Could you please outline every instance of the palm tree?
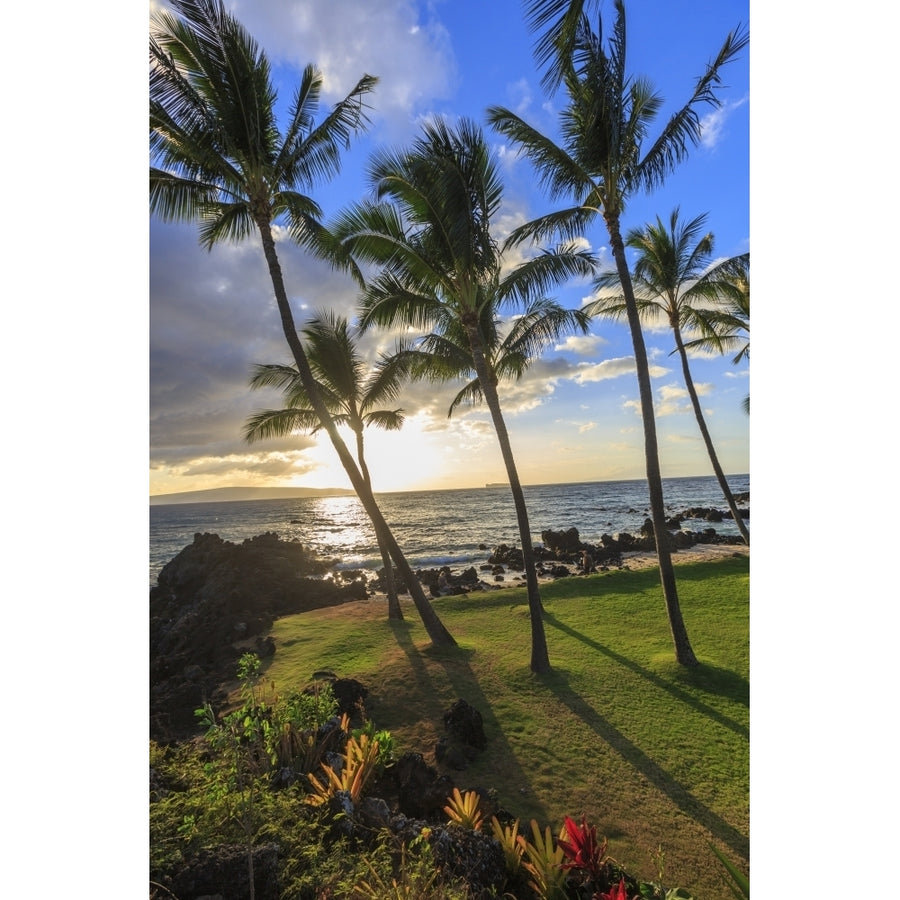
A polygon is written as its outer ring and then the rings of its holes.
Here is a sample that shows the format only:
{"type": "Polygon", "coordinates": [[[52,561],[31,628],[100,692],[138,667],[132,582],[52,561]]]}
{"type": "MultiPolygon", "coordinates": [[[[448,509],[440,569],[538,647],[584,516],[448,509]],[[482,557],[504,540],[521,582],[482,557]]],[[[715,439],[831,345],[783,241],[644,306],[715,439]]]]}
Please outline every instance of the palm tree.
{"type": "Polygon", "coordinates": [[[649,367],[636,303],[625,257],[620,221],[628,197],[638,191],[649,191],[660,184],[700,138],[700,120],[697,109],[704,104],[718,106],[716,94],[720,69],[745,47],[749,38],[740,30],[729,34],[717,56],[700,77],[688,102],[673,116],[647,150],[643,150],[646,134],[663,101],[647,80],[626,75],[626,35],[624,2],[615,0],[616,19],[607,53],[602,36],[602,20],[595,35],[584,12],[585,0],[529,0],[527,7],[530,27],[544,32],[537,45],[538,61],[547,67],[543,79],[547,87],[565,86],[566,104],[561,114],[562,147],[502,106],[488,109],[488,121],[529,158],[552,199],[566,197],[575,200],[571,206],[541,217],[517,230],[513,239],[543,239],[554,234],[574,238],[599,216],[605,224],[627,306],[627,317],[634,348],[643,422],[648,488],[663,591],[678,662],[684,665],[697,665],[681,614],[667,533],[649,367]]]}
{"type": "MultiPolygon", "coordinates": [[[[347,320],[328,311],[317,315],[303,328],[307,355],[321,395],[335,423],[349,427],[355,437],[357,461],[362,475],[371,491],[373,483],[365,457],[364,432],[369,425],[389,430],[400,430],[405,418],[401,409],[380,408],[381,404],[394,400],[398,396],[403,378],[403,370],[396,360],[384,356],[370,369],[360,352],[347,320]]],[[[249,443],[273,437],[285,437],[298,430],[315,433],[323,427],[310,402],[296,367],[283,365],[257,365],[250,383],[251,388],[275,387],[283,392],[286,406],[278,410],[262,410],[248,419],[243,433],[249,443]]],[[[384,567],[389,619],[403,619],[393,575],[393,567],[387,547],[376,533],[384,567]]]]}
{"type": "Polygon", "coordinates": [[[491,222],[502,202],[502,186],[494,160],[479,128],[464,119],[455,129],[440,120],[428,124],[410,150],[377,154],[370,163],[369,177],[374,187],[375,199],[344,212],[332,230],[344,249],[360,261],[381,266],[363,292],[360,325],[402,326],[432,331],[438,336],[462,344],[489,410],[497,436],[513,496],[525,565],[532,635],[531,670],[550,671],[528,514],[497,390],[498,373],[492,369],[490,332],[485,327],[504,306],[522,307],[541,297],[547,288],[573,275],[587,276],[594,272],[593,256],[570,245],[542,252],[507,273],[502,272],[503,252],[490,232],[491,222]]]}
{"type": "MultiPolygon", "coordinates": [[[[519,380],[545,349],[570,331],[588,331],[590,319],[584,310],[568,310],[546,297],[529,302],[524,312],[514,317],[507,329],[502,329],[493,307],[485,306],[481,314],[480,328],[484,339],[486,365],[490,380],[497,384],[504,380],[519,380]]],[[[465,330],[457,320],[449,321],[443,334],[432,333],[419,339],[413,349],[403,349],[395,355],[396,359],[405,361],[407,369],[413,377],[441,381],[469,379],[453,399],[448,410],[448,419],[460,405],[476,406],[485,400],[465,330]]]]}
{"type": "MultiPolygon", "coordinates": [[[[687,351],[682,333],[683,326],[690,328],[695,315],[703,317],[707,312],[703,305],[715,300],[731,286],[727,275],[749,263],[749,253],[728,259],[710,268],[714,244],[712,232],[701,234],[707,216],[700,215],[685,223],[679,223],[679,208],[672,212],[667,226],[661,219],[641,229],[633,229],[624,242],[638,253],[631,275],[639,314],[648,323],[664,316],[672,330],[688,394],[716,477],[735,522],[746,544],[750,543],[749,532],[738,508],[718,459],[702,410],[690,370],[687,351]]],[[[595,282],[597,289],[619,288],[619,293],[602,295],[585,307],[586,313],[620,320],[628,314],[618,272],[611,271],[600,275],[595,282]]]]}
{"type": "Polygon", "coordinates": [[[339,172],[341,150],[366,123],[366,98],[378,80],[366,74],[317,126],[315,121],[323,77],[311,64],[306,67],[289,109],[287,130],[281,134],[275,116],[276,94],[267,57],[243,26],[225,10],[222,0],[170,0],[179,17],[162,10],[153,19],[150,44],[150,139],[153,162],[150,171],[150,209],[166,221],[199,221],[201,245],[208,249],[221,240],[242,240],[258,232],[266,259],[283,330],[311,405],[331,441],[357,495],[404,578],[431,640],[437,645],[456,644],[423,593],[383,517],[371,491],[339,433],[318,388],[294,321],[275,245],[273,226],[279,219],[301,245],[324,252],[328,239],[319,221],[321,212],[314,200],[301,191],[339,172]]]}
{"type": "MultiPolygon", "coordinates": [[[[709,350],[723,354],[738,350],[731,363],[737,365],[744,360],[749,361],[749,253],[726,261],[719,266],[718,290],[711,307],[693,309],[690,319],[690,326],[702,335],[686,343],[685,348],[709,350]]],[[[742,407],[749,416],[750,399],[748,394],[742,402],[742,407]]]]}

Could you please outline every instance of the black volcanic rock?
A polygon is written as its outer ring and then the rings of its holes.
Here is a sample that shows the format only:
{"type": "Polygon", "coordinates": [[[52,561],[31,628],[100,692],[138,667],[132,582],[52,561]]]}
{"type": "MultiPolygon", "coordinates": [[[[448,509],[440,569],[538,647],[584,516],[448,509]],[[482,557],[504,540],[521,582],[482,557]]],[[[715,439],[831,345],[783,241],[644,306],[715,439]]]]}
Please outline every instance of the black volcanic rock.
{"type": "Polygon", "coordinates": [[[276,650],[266,633],[279,616],[367,597],[364,581],[342,585],[320,577],[333,566],[333,561],[322,560],[297,541],[283,541],[272,532],[243,541],[240,545],[225,541],[215,534],[196,534],[193,541],[163,568],[150,595],[150,729],[152,738],[163,741],[191,735],[196,729],[193,711],[207,700],[222,701],[221,686],[235,678],[236,664],[242,653],[250,651],[267,658],[276,650]]]}

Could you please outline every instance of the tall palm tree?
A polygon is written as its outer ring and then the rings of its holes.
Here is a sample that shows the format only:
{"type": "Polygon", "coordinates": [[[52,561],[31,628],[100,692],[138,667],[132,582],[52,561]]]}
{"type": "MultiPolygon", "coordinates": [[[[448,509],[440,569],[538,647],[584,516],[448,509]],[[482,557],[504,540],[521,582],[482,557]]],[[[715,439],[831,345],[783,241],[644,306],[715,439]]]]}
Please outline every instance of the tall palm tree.
{"type": "MultiPolygon", "coordinates": [[[[346,318],[336,316],[333,311],[325,311],[310,320],[302,331],[306,341],[306,352],[321,395],[335,423],[349,427],[355,438],[357,463],[370,491],[373,483],[365,457],[364,431],[372,425],[387,430],[400,430],[405,419],[402,409],[381,408],[381,404],[397,399],[405,372],[397,360],[384,355],[374,367],[369,366],[360,351],[346,318]]],[[[251,388],[275,387],[283,392],[286,407],[276,410],[262,410],[251,416],[245,425],[244,436],[251,443],[273,437],[285,437],[298,430],[315,433],[323,427],[311,403],[295,366],[269,364],[256,366],[250,382],[251,388]]],[[[393,575],[393,567],[387,547],[376,533],[384,568],[389,618],[403,619],[393,575]]]]}
{"type": "Polygon", "coordinates": [[[375,498],[339,433],[318,388],[296,328],[275,245],[273,226],[279,219],[301,245],[324,252],[327,243],[317,203],[302,191],[339,172],[341,150],[366,123],[366,99],[378,80],[366,74],[317,126],[315,122],[323,78],[311,64],[306,67],[289,109],[287,129],[282,134],[275,117],[276,94],[267,57],[247,31],[225,8],[222,0],[170,0],[178,16],[161,10],[152,20],[150,46],[150,139],[153,164],[150,170],[150,209],[166,221],[199,221],[201,245],[209,249],[220,240],[240,240],[259,233],[283,329],[307,395],[375,529],[401,571],[431,640],[437,645],[456,644],[423,593],[377,505],[375,498]]]}
{"type": "MultiPolygon", "coordinates": [[[[731,362],[737,366],[744,360],[749,361],[750,296],[749,289],[749,254],[726,261],[719,266],[718,290],[712,306],[693,309],[690,319],[690,326],[702,335],[686,343],[685,348],[709,350],[723,354],[738,350],[731,362]]],[[[750,399],[748,394],[742,402],[742,407],[749,416],[750,399]]]]}
{"type": "MultiPolygon", "coordinates": [[[[716,453],[702,410],[690,370],[688,355],[682,332],[683,327],[690,328],[695,315],[703,317],[708,312],[704,307],[731,287],[728,277],[734,270],[749,265],[749,253],[728,259],[710,268],[715,239],[711,232],[701,234],[707,217],[702,214],[687,222],[679,222],[679,208],[672,212],[667,226],[658,216],[656,223],[628,232],[625,244],[638,252],[631,277],[641,319],[651,323],[663,317],[672,329],[688,394],[716,477],[735,522],[746,544],[750,544],[749,531],[738,508],[716,453]]],[[[622,320],[628,313],[618,273],[612,271],[600,275],[594,283],[599,290],[618,289],[618,293],[604,293],[584,308],[586,313],[622,320]]]]}
{"type": "Polygon", "coordinates": [[[729,34],[714,61],[709,63],[687,103],[669,119],[659,136],[644,150],[648,130],[663,102],[647,80],[626,75],[626,30],[624,2],[614,0],[616,19],[606,52],[600,20],[595,35],[583,10],[586,5],[597,6],[596,0],[529,0],[527,11],[531,27],[544,32],[537,46],[538,61],[545,66],[544,84],[549,87],[564,86],[566,99],[561,115],[562,147],[504,107],[489,108],[487,120],[529,158],[552,199],[572,198],[572,205],[526,224],[512,237],[523,240],[559,235],[572,238],[583,233],[587,225],[602,216],[627,304],[627,317],[634,348],[643,422],[648,488],[662,585],[678,663],[691,666],[698,664],[682,618],[668,540],[649,368],[636,302],[626,261],[620,223],[627,198],[637,191],[648,191],[661,184],[700,136],[699,106],[720,104],[715,93],[720,70],[745,47],[749,38],[740,30],[729,34]]]}
{"type": "Polygon", "coordinates": [[[592,255],[571,245],[540,253],[509,272],[503,272],[503,252],[491,232],[491,223],[502,202],[502,183],[482,133],[472,122],[462,120],[455,129],[440,119],[427,125],[410,150],[378,153],[370,163],[369,174],[376,197],[345,212],[332,230],[344,249],[360,261],[381,266],[362,294],[360,325],[399,325],[431,331],[441,337],[463,342],[496,431],[515,506],[525,567],[532,635],[531,670],[550,671],[528,514],[497,389],[498,373],[491,368],[491,334],[484,329],[503,307],[522,307],[542,297],[547,288],[573,275],[586,276],[595,271],[592,255]]]}

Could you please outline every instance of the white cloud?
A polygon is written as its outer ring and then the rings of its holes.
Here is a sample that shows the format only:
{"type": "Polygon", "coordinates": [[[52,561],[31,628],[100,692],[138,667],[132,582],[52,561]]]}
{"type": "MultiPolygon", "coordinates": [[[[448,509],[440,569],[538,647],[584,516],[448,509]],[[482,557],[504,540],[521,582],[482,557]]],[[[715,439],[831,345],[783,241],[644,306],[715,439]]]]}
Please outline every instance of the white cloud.
{"type": "MultiPolygon", "coordinates": [[[[618,377],[625,374],[631,374],[636,371],[634,357],[622,357],[608,360],[595,364],[579,364],[576,374],[571,377],[576,383],[581,384],[596,382],[618,377]]],[[[650,364],[649,369],[651,377],[658,378],[667,374],[670,370],[661,366],[650,364]]]]}
{"type": "Polygon", "coordinates": [[[457,77],[457,64],[446,28],[414,0],[259,0],[239,0],[234,11],[274,61],[279,60],[300,68],[313,61],[323,73],[323,100],[329,104],[345,96],[366,72],[379,77],[373,118],[385,123],[388,133],[397,136],[409,133],[412,116],[420,112],[420,104],[452,97],[457,77]]]}
{"type": "Polygon", "coordinates": [[[597,334],[589,334],[585,335],[569,335],[561,343],[556,345],[554,349],[563,352],[571,352],[581,356],[589,356],[597,352],[600,347],[608,343],[608,340],[597,334]]]}
{"type": "Polygon", "coordinates": [[[722,138],[725,124],[733,112],[748,102],[749,98],[746,96],[736,101],[723,103],[723,105],[703,117],[700,123],[701,133],[701,144],[705,149],[713,150],[722,138]]]}

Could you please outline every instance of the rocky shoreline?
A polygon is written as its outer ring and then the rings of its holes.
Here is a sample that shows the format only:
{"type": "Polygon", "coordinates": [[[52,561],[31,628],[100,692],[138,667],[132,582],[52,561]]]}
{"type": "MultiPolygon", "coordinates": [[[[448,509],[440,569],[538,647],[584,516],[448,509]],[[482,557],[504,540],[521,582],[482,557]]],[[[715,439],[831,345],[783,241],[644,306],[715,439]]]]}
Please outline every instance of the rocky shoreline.
{"type": "MultiPolygon", "coordinates": [[[[195,534],[194,541],[163,567],[150,594],[150,738],[162,742],[181,740],[196,734],[194,710],[208,701],[220,707],[226,704],[239,655],[250,650],[264,659],[276,651],[268,632],[276,618],[312,609],[383,598],[382,574],[371,580],[361,571],[338,569],[339,560],[320,558],[298,541],[287,541],[270,532],[234,545],[214,534],[195,534]]],[[[577,528],[542,532],[542,545],[535,546],[539,577],[544,581],[655,563],[655,547],[652,524],[648,518],[639,534],[603,535],[598,545],[581,542],[577,528]]],[[[484,564],[455,571],[449,567],[416,570],[416,577],[433,598],[491,591],[524,583],[524,564],[520,547],[501,545],[493,549],[484,564]]],[[[669,520],[671,550],[680,554],[701,548],[746,548],[738,535],[720,535],[711,527],[698,532],[681,529],[684,519],[720,521],[727,516],[717,510],[691,510],[669,520]]],[[[407,590],[394,572],[401,596],[407,590]]]]}

